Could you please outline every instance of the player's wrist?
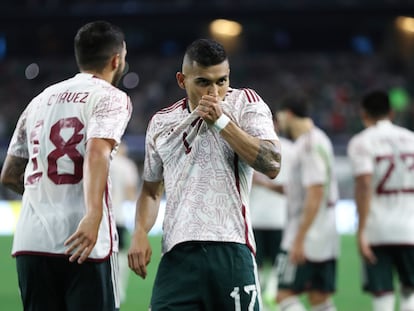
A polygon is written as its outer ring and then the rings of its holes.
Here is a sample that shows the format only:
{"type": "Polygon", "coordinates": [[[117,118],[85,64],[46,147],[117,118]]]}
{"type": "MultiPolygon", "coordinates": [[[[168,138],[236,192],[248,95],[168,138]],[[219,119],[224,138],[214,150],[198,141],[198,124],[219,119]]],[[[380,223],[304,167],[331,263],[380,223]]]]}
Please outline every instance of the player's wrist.
{"type": "Polygon", "coordinates": [[[223,113],[222,114],[213,124],[213,128],[218,132],[219,132],[225,128],[228,124],[230,122],[230,118],[223,113]]]}

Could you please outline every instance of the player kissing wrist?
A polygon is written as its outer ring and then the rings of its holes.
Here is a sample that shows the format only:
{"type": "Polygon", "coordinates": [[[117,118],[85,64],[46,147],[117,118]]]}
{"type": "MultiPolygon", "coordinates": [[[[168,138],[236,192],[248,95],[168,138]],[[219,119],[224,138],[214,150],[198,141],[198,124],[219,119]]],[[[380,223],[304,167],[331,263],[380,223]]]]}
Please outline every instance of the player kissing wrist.
{"type": "Polygon", "coordinates": [[[230,118],[223,113],[222,114],[213,124],[213,128],[219,132],[225,128],[230,121],[230,118]]]}

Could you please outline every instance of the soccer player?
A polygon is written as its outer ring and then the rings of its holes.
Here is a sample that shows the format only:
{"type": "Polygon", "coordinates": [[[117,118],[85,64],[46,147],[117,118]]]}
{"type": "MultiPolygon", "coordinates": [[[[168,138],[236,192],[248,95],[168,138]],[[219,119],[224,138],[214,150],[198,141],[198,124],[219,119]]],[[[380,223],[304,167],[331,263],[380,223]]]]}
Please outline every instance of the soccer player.
{"type": "Polygon", "coordinates": [[[414,137],[414,133],[391,122],[392,112],[387,92],[376,90],[366,94],[361,101],[361,118],[365,128],[351,139],[348,145],[348,155],[351,161],[355,183],[355,199],[359,218],[357,234],[357,238],[364,269],[363,290],[372,293],[373,311],[389,311],[394,310],[395,296],[393,282],[393,270],[398,274],[401,285],[400,310],[414,310],[414,137]]]}
{"type": "Polygon", "coordinates": [[[140,181],[138,168],[134,161],[128,156],[128,146],[123,141],[119,146],[116,154],[111,162],[110,171],[112,202],[119,239],[119,279],[120,299],[122,304],[126,299],[127,288],[130,270],[128,266],[127,251],[128,249],[127,244],[129,240],[129,233],[126,224],[126,220],[123,211],[123,206],[126,201],[135,201],[137,198],[140,181]]]}
{"type": "Polygon", "coordinates": [[[306,293],[309,302],[313,310],[336,311],[331,297],[336,287],[336,263],[339,250],[339,237],[336,229],[335,206],[338,196],[338,188],[334,170],[334,155],[332,143],[326,134],[316,126],[311,118],[307,98],[297,95],[284,99],[281,110],[277,114],[279,130],[294,141],[289,163],[288,178],[286,189],[288,217],[282,240],[281,252],[278,256],[277,262],[279,275],[279,288],[277,299],[281,311],[301,311],[305,309],[299,298],[300,293],[306,293]]]}
{"type": "Polygon", "coordinates": [[[165,188],[166,206],[163,226],[162,255],[153,289],[151,301],[151,310],[260,310],[261,302],[254,255],[255,245],[250,219],[248,202],[253,169],[259,171],[271,178],[277,177],[280,166],[280,148],[277,135],[273,127],[271,111],[258,94],[253,89],[235,89],[229,87],[229,60],[222,45],[212,39],[199,39],[190,44],[185,53],[181,71],[176,74],[178,85],[186,91],[187,97],[158,112],[152,117],[147,130],[142,192],[137,203],[135,228],[129,252],[129,267],[144,279],[147,273],[146,267],[151,258],[151,249],[147,235],[156,220],[160,201],[165,188]]]}
{"type": "Polygon", "coordinates": [[[128,96],[115,87],[121,77],[125,67],[126,45],[123,32],[117,27],[105,21],[95,21],[82,26],[77,32],[74,41],[76,59],[80,72],[73,77],[48,87],[32,100],[20,116],[10,144],[1,174],[1,183],[23,195],[22,206],[13,241],[12,254],[16,259],[18,279],[24,310],[54,311],[58,310],[97,311],[117,310],[120,306],[117,290],[117,236],[108,194],[107,180],[111,154],[119,143],[130,118],[132,107],[128,96]]]}
{"type": "Polygon", "coordinates": [[[275,306],[277,291],[277,282],[276,257],[280,250],[282,234],[286,221],[286,197],[283,189],[287,179],[287,171],[291,154],[292,142],[283,136],[279,138],[281,146],[282,160],[281,168],[277,178],[272,180],[261,173],[254,171],[253,180],[250,198],[251,220],[256,243],[256,260],[263,297],[264,302],[270,307],[275,306]]]}

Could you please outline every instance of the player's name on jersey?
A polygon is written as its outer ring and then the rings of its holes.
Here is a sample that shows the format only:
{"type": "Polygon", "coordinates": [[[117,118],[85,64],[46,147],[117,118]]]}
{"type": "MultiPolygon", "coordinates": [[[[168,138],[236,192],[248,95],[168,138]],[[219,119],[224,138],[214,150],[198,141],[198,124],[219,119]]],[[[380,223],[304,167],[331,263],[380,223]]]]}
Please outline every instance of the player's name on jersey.
{"type": "Polygon", "coordinates": [[[62,92],[64,93],[53,94],[49,97],[48,101],[48,105],[56,104],[69,103],[86,103],[89,96],[89,92],[62,92]]]}

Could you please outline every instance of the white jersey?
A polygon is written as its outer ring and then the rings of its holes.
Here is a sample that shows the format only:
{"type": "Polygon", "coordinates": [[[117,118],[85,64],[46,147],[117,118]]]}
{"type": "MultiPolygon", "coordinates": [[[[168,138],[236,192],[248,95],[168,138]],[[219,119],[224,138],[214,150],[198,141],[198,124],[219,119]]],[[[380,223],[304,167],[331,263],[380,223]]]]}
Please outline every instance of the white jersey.
{"type": "Polygon", "coordinates": [[[414,244],[414,133],[406,129],[393,124],[387,120],[383,120],[355,135],[348,144],[348,155],[351,161],[354,176],[372,174],[372,192],[370,210],[365,230],[368,241],[373,245],[388,244],[414,244]]]}
{"type": "Polygon", "coordinates": [[[112,204],[117,225],[125,226],[126,220],[123,212],[122,205],[127,201],[132,199],[128,197],[128,188],[133,187],[138,188],[139,179],[139,175],[137,167],[133,160],[123,155],[118,154],[111,160],[110,172],[111,184],[112,204]]]}
{"type": "MultiPolygon", "coordinates": [[[[7,154],[28,159],[24,179],[25,189],[22,201],[22,208],[15,232],[12,251],[13,255],[25,254],[62,255],[65,251],[64,241],[75,232],[79,223],[85,212],[83,188],[83,163],[86,142],[91,138],[105,138],[112,139],[119,143],[130,117],[132,107],[126,94],[105,81],[85,73],[81,73],[71,78],[49,87],[31,101],[19,119],[8,150],[7,154]]],[[[112,251],[116,251],[118,246],[117,236],[111,210],[108,188],[103,201],[103,215],[96,244],[89,258],[98,260],[108,258],[112,251]]]]}
{"type": "MultiPolygon", "coordinates": [[[[163,226],[163,252],[167,252],[176,244],[187,241],[207,241],[234,242],[247,244],[254,253],[255,249],[254,238],[252,232],[248,205],[253,169],[239,157],[217,131],[209,128],[196,112],[190,112],[187,106],[187,100],[183,99],[155,114],[149,124],[146,139],[146,152],[143,177],[146,181],[152,182],[164,180],[166,195],[166,208],[163,226]]],[[[222,108],[225,114],[242,129],[249,134],[260,139],[273,140],[278,139],[273,127],[272,115],[269,108],[252,89],[230,89],[222,103],[222,108]]]]}
{"type": "Polygon", "coordinates": [[[287,193],[288,218],[282,241],[282,249],[289,250],[293,243],[303,214],[305,198],[307,187],[314,185],[325,185],[324,197],[314,220],[306,235],[305,242],[305,254],[307,259],[313,261],[323,261],[336,258],[339,252],[339,237],[336,226],[335,205],[338,198],[338,187],[334,169],[334,156],[332,144],[330,140],[325,133],[315,126],[311,131],[300,136],[294,143],[293,147],[288,180],[287,193]]]}
{"type": "MultiPolygon", "coordinates": [[[[286,196],[260,185],[256,185],[253,183],[250,195],[250,201],[251,221],[254,229],[283,229],[285,225],[287,216],[286,201],[286,196]]],[[[284,137],[279,137],[281,148],[282,159],[281,162],[281,168],[278,177],[272,180],[276,185],[285,185],[287,181],[287,175],[292,150],[292,142],[284,137]]]]}

